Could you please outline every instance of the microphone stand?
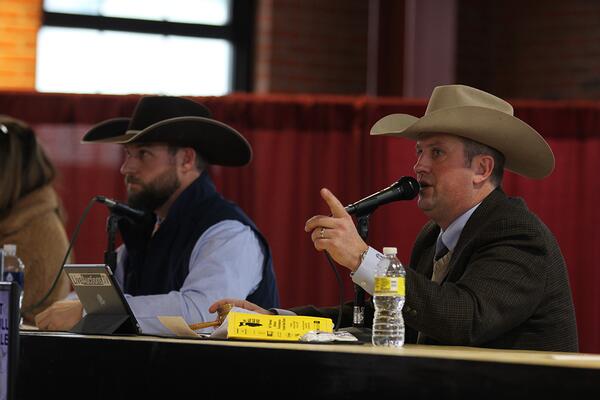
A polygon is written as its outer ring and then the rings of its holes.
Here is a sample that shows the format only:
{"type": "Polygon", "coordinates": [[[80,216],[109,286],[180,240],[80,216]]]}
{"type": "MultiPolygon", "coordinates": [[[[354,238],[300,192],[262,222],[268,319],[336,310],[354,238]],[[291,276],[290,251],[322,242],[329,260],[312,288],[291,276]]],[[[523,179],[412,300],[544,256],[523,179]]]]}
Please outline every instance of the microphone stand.
{"type": "Polygon", "coordinates": [[[118,227],[117,224],[121,216],[111,213],[107,219],[107,232],[108,236],[107,245],[107,249],[104,254],[104,263],[109,266],[114,275],[117,265],[117,255],[115,249],[115,242],[116,232],[118,227]]]}
{"type": "MultiPolygon", "coordinates": [[[[100,334],[109,335],[121,333],[136,333],[136,329],[132,324],[136,323],[132,318],[131,313],[122,313],[118,311],[115,313],[108,314],[100,313],[87,313],[75,326],[70,329],[70,332],[88,334],[100,334]]],[[[104,254],[104,261],[114,275],[117,265],[117,255],[115,249],[115,240],[118,220],[122,217],[111,212],[107,220],[107,230],[108,236],[107,245],[107,249],[104,254]]]]}
{"type": "MultiPolygon", "coordinates": [[[[365,291],[361,286],[354,284],[355,293],[353,309],[353,327],[360,328],[364,328],[365,304],[365,291]]],[[[366,242],[368,237],[369,221],[370,214],[362,215],[357,218],[357,230],[361,238],[366,242]]]]}
{"type": "MultiPolygon", "coordinates": [[[[357,284],[354,284],[354,289],[353,318],[353,322],[352,327],[339,329],[339,330],[348,332],[354,335],[358,339],[363,342],[371,342],[372,331],[370,328],[366,328],[364,319],[365,315],[365,290],[357,284]]],[[[369,226],[369,221],[370,213],[368,213],[363,215],[357,216],[357,222],[356,224],[357,230],[360,236],[365,242],[367,241],[369,226]]]]}

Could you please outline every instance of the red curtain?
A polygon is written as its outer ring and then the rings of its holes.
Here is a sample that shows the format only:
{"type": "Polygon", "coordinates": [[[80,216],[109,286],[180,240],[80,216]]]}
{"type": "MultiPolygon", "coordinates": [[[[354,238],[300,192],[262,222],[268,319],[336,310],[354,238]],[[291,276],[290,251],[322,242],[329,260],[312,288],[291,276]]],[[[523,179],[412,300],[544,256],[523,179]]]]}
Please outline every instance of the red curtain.
{"type": "MultiPolygon", "coordinates": [[[[345,97],[316,95],[266,96],[236,94],[222,97],[196,98],[209,106],[216,118],[235,127],[247,137],[255,151],[252,163],[244,168],[211,167],[212,176],[222,193],[239,204],[255,222],[271,244],[283,307],[303,304],[330,305],[337,303],[339,293],[334,275],[323,254],[315,251],[309,238],[303,229],[306,219],[313,215],[330,213],[318,193],[321,186],[331,189],[345,205],[395,182],[401,175],[413,175],[414,143],[404,139],[368,137],[369,128],[380,117],[392,113],[424,114],[426,101],[394,98],[345,97]]],[[[556,158],[556,169],[548,179],[533,181],[507,172],[503,186],[507,193],[525,198],[529,206],[548,226],[557,237],[567,263],[576,307],[581,351],[600,353],[600,291],[594,290],[600,279],[600,239],[600,212],[594,203],[600,200],[600,184],[595,176],[600,164],[600,102],[564,101],[514,101],[516,115],[537,129],[550,143],[556,158]]],[[[0,94],[0,112],[20,118],[31,124],[61,173],[57,186],[68,214],[68,231],[71,236],[86,205],[96,194],[124,200],[123,182],[118,170],[123,157],[118,145],[79,144],[81,137],[90,126],[105,119],[130,115],[139,96],[77,95],[4,92],[0,94]]],[[[394,203],[381,208],[370,219],[369,242],[376,248],[396,246],[403,261],[407,261],[414,238],[426,219],[413,202],[394,203]]],[[[106,244],[105,223],[107,211],[97,204],[84,222],[75,247],[76,261],[83,263],[102,262],[106,244]]],[[[353,289],[345,269],[338,268],[345,283],[345,297],[351,299],[353,289]]]]}

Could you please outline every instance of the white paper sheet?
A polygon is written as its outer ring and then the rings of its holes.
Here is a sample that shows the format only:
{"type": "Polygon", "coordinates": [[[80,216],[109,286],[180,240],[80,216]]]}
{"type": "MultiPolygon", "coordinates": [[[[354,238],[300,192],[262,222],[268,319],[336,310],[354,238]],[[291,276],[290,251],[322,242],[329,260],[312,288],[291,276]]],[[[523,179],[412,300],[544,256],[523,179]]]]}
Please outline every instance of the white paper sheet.
{"type": "MultiPolygon", "coordinates": [[[[196,338],[203,337],[208,337],[218,339],[227,339],[228,316],[220,326],[216,328],[213,332],[209,334],[196,332],[190,328],[187,322],[180,316],[158,316],[158,319],[161,323],[178,337],[196,338]]],[[[233,307],[230,312],[236,312],[252,314],[256,314],[256,312],[237,307],[233,307]]]]}

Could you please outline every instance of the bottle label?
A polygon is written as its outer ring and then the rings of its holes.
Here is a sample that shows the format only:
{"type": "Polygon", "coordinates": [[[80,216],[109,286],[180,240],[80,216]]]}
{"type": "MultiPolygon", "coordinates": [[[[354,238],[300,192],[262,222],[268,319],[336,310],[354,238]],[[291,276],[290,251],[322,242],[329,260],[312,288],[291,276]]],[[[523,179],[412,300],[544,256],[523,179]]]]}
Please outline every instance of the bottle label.
{"type": "Polygon", "coordinates": [[[392,277],[382,276],[380,277],[375,277],[375,283],[374,294],[381,296],[405,296],[405,277],[392,277]]]}

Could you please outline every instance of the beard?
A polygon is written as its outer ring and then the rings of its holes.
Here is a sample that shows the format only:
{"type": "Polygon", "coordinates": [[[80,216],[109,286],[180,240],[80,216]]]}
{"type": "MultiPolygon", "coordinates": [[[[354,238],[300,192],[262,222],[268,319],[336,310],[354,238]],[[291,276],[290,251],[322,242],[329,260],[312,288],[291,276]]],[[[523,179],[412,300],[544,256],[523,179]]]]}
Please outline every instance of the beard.
{"type": "Polygon", "coordinates": [[[177,176],[175,168],[171,168],[147,183],[142,182],[127,175],[124,182],[129,183],[135,183],[141,186],[141,189],[135,192],[128,190],[128,204],[132,207],[152,212],[164,205],[167,201],[180,187],[181,183],[177,176]]]}

